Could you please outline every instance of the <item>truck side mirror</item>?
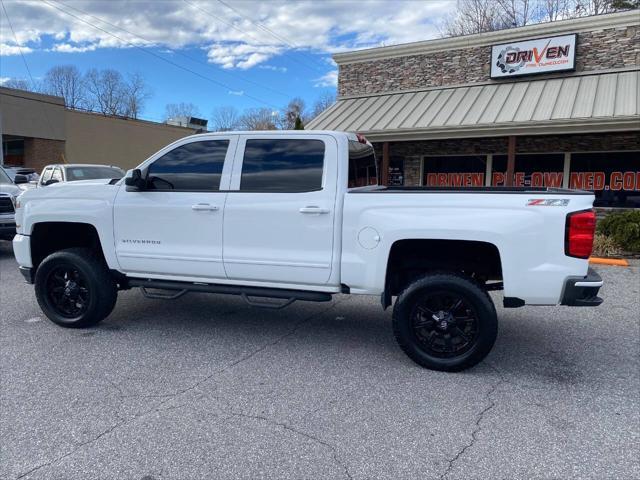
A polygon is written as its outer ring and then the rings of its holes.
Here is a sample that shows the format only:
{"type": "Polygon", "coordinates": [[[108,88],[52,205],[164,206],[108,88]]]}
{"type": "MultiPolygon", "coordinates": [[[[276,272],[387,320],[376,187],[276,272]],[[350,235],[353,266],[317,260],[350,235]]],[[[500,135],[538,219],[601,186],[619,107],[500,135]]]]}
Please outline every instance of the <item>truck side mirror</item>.
{"type": "Polygon", "coordinates": [[[143,178],[142,173],[140,169],[134,169],[129,172],[125,178],[126,191],[142,191],[146,189],[146,179],[143,178]]]}
{"type": "Polygon", "coordinates": [[[44,186],[48,186],[52,184],[59,183],[59,180],[55,179],[51,179],[43,183],[44,186]]]}
{"type": "Polygon", "coordinates": [[[29,180],[27,176],[23,174],[16,174],[14,180],[15,185],[29,183],[29,180]]]}

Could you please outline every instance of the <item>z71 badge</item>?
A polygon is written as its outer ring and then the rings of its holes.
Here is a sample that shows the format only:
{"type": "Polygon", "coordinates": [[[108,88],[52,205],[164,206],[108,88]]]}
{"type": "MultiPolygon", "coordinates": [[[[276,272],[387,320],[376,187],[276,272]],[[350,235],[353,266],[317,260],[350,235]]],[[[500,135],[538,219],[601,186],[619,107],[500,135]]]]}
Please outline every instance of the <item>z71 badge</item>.
{"type": "Polygon", "coordinates": [[[567,206],[570,200],[568,199],[529,199],[526,206],[567,206]]]}

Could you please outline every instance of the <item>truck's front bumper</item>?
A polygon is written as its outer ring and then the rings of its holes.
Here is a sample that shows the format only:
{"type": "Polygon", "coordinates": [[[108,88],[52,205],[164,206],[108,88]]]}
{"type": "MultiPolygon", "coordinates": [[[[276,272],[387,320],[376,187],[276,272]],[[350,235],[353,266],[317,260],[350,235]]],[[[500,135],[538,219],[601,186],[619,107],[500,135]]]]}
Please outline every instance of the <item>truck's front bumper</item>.
{"type": "Polygon", "coordinates": [[[7,240],[11,240],[16,233],[16,226],[15,222],[13,218],[9,219],[3,218],[0,217],[0,239],[7,240]]]}
{"type": "Polygon", "coordinates": [[[597,272],[590,267],[586,276],[582,277],[569,277],[565,282],[560,304],[568,306],[583,306],[581,307],[591,306],[591,307],[600,305],[604,300],[597,296],[599,290],[603,283],[602,279],[597,272]]]}

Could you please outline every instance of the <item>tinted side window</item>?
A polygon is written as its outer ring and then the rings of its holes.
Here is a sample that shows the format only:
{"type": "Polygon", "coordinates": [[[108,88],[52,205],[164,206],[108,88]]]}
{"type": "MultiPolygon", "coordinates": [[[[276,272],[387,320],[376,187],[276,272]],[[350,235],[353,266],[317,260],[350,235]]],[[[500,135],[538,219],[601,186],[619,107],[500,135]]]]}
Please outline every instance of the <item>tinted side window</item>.
{"type": "Polygon", "coordinates": [[[229,140],[213,140],[188,143],[178,147],[159,158],[149,167],[147,176],[149,190],[213,191],[219,190],[221,176],[229,140]]]}
{"type": "Polygon", "coordinates": [[[320,140],[302,139],[251,139],[246,141],[242,170],[240,191],[267,192],[302,192],[318,190],[322,189],[322,178],[325,147],[324,142],[320,140]]]}

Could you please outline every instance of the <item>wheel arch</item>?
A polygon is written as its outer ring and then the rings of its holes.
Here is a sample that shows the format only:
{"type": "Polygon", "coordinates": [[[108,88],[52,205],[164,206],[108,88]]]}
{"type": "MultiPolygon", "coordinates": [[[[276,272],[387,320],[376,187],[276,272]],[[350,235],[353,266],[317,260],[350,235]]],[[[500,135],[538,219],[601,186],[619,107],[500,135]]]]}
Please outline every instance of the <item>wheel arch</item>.
{"type": "Polygon", "coordinates": [[[84,222],[48,221],[44,221],[33,224],[30,235],[30,244],[32,264],[35,271],[42,260],[52,253],[64,249],[82,247],[89,248],[97,254],[101,259],[105,260],[105,254],[98,230],[93,224],[84,222]]]}
{"type": "Polygon", "coordinates": [[[396,295],[409,283],[418,276],[431,271],[451,271],[474,279],[481,284],[490,280],[503,281],[502,258],[498,246],[491,242],[478,240],[409,238],[397,240],[390,247],[386,265],[384,289],[382,296],[382,304],[385,309],[391,304],[391,298],[396,295]]]}

